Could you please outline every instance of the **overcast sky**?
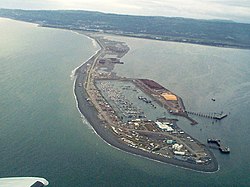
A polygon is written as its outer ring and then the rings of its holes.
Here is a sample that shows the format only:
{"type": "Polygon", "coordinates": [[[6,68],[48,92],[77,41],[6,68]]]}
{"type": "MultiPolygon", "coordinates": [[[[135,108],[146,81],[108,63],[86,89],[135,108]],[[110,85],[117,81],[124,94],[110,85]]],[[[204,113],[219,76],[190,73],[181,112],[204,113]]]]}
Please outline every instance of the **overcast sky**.
{"type": "Polygon", "coordinates": [[[246,22],[250,23],[250,0],[0,0],[0,8],[8,8],[31,9],[73,9],[90,10],[106,12],[112,13],[116,13],[138,15],[168,16],[175,17],[183,17],[205,19],[223,19],[232,20],[240,22],[246,22]]]}

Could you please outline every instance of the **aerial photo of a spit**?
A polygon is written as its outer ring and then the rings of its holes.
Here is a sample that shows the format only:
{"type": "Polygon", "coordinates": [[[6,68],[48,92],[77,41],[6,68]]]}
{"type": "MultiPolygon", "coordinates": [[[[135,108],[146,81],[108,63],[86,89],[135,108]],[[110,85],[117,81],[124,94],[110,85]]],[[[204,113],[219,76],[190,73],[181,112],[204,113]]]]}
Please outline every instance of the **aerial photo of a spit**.
{"type": "Polygon", "coordinates": [[[98,43],[100,50],[87,61],[80,66],[75,72],[75,85],[74,89],[79,110],[89,122],[97,134],[107,143],[119,149],[133,154],[142,156],[150,159],[196,171],[209,172],[213,172],[217,171],[219,167],[216,158],[209,148],[213,142],[222,153],[229,153],[231,149],[222,145],[219,139],[208,139],[207,145],[201,143],[185,132],[178,125],[178,119],[174,118],[177,116],[185,118],[189,120],[191,125],[196,125],[199,123],[191,118],[189,114],[220,120],[228,116],[224,113],[209,115],[186,111],[182,98],[153,80],[146,79],[138,79],[126,77],[120,77],[113,71],[114,65],[125,65],[121,58],[129,51],[129,47],[124,42],[114,41],[98,33],[84,33],[98,43]],[[163,117],[156,117],[158,113],[167,112],[172,116],[171,118],[163,117]]]}

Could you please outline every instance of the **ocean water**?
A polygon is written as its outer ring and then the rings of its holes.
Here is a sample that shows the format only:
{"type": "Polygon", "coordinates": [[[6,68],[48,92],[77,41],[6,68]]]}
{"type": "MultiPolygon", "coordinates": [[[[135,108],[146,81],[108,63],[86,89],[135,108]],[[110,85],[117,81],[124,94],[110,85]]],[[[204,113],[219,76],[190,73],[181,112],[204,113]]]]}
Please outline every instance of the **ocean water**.
{"type": "MultiPolygon", "coordinates": [[[[213,151],[219,161],[220,169],[217,173],[199,176],[199,174],[191,173],[192,179],[190,184],[199,186],[202,180],[205,185],[211,186],[214,181],[213,186],[250,186],[250,178],[247,173],[249,173],[250,169],[248,164],[250,160],[249,156],[250,152],[248,144],[250,140],[249,116],[250,106],[250,50],[231,49],[178,43],[147,40],[122,37],[114,37],[118,40],[124,41],[130,46],[131,50],[122,60],[126,62],[124,66],[116,66],[115,70],[120,76],[135,77],[141,78],[146,77],[157,81],[164,86],[183,98],[185,106],[188,111],[200,112],[204,113],[223,112],[230,115],[221,121],[217,121],[200,117],[191,116],[200,123],[195,126],[191,126],[188,121],[178,118],[180,121],[178,124],[189,133],[203,143],[206,143],[207,138],[220,138],[223,144],[228,145],[231,149],[231,155],[222,155],[216,150],[213,151]],[[215,102],[210,99],[216,98],[215,102]]],[[[183,171],[179,173],[182,177],[185,172],[183,171]]]]}
{"type": "Polygon", "coordinates": [[[249,50],[225,49],[201,46],[118,37],[113,38],[126,41],[130,46],[131,50],[124,58],[126,64],[117,66],[115,70],[121,75],[154,79],[176,93],[184,99],[187,109],[197,111],[221,111],[230,112],[229,117],[220,122],[213,123],[200,117],[196,119],[202,123],[192,128],[187,121],[180,119],[180,125],[188,132],[203,142],[210,136],[218,137],[232,148],[231,155],[221,155],[218,151],[214,150],[220,164],[220,171],[210,174],[196,172],[157,162],[121,151],[109,146],[94,133],[85,119],[81,117],[76,107],[73,89],[72,71],[86,60],[99,49],[91,40],[86,37],[67,31],[55,29],[41,28],[31,24],[4,19],[0,19],[0,140],[0,177],[21,176],[34,176],[46,178],[52,187],[113,186],[249,186],[249,153],[248,144],[249,138],[248,115],[250,107],[249,100],[250,87],[248,74],[250,67],[249,60],[250,55],[249,50]],[[211,97],[215,97],[217,102],[211,102],[211,97]]]}

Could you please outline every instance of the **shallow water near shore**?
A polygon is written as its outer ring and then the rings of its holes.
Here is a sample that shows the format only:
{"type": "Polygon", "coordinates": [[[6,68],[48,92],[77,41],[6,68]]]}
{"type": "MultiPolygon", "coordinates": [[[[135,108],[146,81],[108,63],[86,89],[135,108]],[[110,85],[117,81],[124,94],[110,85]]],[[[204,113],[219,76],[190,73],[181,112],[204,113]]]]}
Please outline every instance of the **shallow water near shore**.
{"type": "Polygon", "coordinates": [[[55,29],[40,28],[33,25],[4,19],[0,19],[0,50],[0,125],[1,129],[0,134],[0,177],[17,176],[35,176],[44,177],[50,182],[50,186],[148,186],[245,186],[249,185],[248,175],[250,171],[246,163],[249,163],[249,151],[247,146],[249,130],[248,125],[249,118],[247,114],[250,108],[249,99],[250,88],[249,81],[250,64],[246,62],[250,57],[250,52],[246,50],[228,49],[164,42],[118,37],[130,45],[131,50],[123,59],[126,65],[117,65],[115,69],[119,75],[148,78],[154,79],[183,98],[185,104],[188,110],[206,112],[221,111],[230,112],[229,117],[220,122],[212,124],[210,120],[195,118],[201,123],[195,127],[190,126],[188,121],[181,120],[179,125],[189,133],[203,142],[210,136],[221,138],[223,142],[231,147],[232,151],[231,155],[221,155],[216,149],[214,152],[221,166],[220,171],[212,174],[200,173],[175,167],[125,153],[109,146],[99,138],[80,116],[75,104],[75,99],[73,93],[73,81],[70,77],[72,71],[91,56],[100,48],[93,45],[92,41],[86,37],[67,31],[55,29]],[[212,96],[216,98],[216,102],[211,101],[212,96]]]}

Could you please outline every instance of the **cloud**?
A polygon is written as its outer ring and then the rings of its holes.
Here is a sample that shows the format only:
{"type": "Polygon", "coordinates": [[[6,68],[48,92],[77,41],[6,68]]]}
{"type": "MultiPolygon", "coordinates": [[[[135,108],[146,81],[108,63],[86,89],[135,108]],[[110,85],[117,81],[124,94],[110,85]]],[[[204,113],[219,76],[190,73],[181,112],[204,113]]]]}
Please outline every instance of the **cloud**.
{"type": "Polygon", "coordinates": [[[0,7],[14,8],[37,9],[75,9],[90,10],[114,13],[141,15],[165,16],[182,17],[196,18],[203,19],[227,19],[244,22],[250,22],[250,0],[135,0],[68,0],[2,0],[0,2],[0,7]]]}
{"type": "Polygon", "coordinates": [[[102,0],[104,1],[98,0],[73,0],[69,1],[65,0],[45,0],[50,3],[54,2],[58,3],[58,8],[61,9],[77,9],[101,11],[117,13],[127,13],[135,11],[142,8],[141,6],[135,5],[135,3],[134,2],[129,0],[131,2],[125,1],[125,2],[121,0],[102,0]]]}
{"type": "Polygon", "coordinates": [[[250,0],[149,0],[125,0],[127,1],[121,0],[70,0],[72,1],[64,0],[46,0],[52,2],[56,2],[61,5],[61,8],[66,9],[79,9],[96,10],[106,12],[139,15],[169,16],[180,17],[186,17],[204,19],[228,19],[237,21],[250,22],[250,0]]]}
{"type": "Polygon", "coordinates": [[[246,20],[250,21],[250,3],[249,1],[241,0],[237,1],[219,0],[169,0],[166,1],[162,0],[153,0],[149,2],[151,3],[146,2],[143,9],[146,14],[157,15],[184,17],[198,18],[203,19],[230,19],[238,21],[242,20],[246,21],[246,20]],[[243,3],[246,6],[242,6],[243,3]],[[241,2],[242,1],[242,5],[241,2]]]}

